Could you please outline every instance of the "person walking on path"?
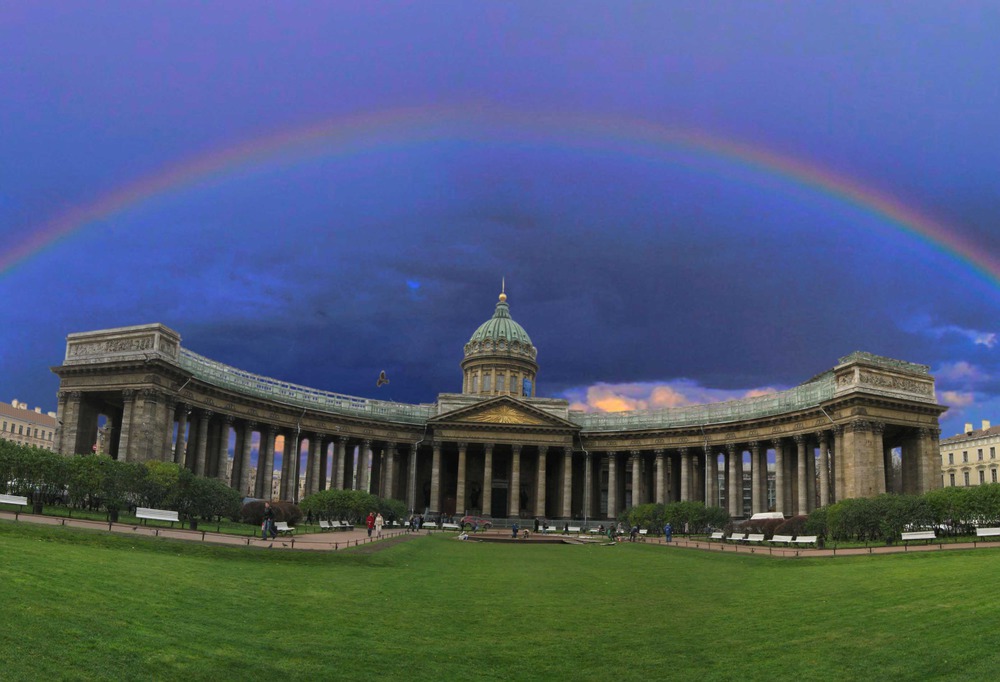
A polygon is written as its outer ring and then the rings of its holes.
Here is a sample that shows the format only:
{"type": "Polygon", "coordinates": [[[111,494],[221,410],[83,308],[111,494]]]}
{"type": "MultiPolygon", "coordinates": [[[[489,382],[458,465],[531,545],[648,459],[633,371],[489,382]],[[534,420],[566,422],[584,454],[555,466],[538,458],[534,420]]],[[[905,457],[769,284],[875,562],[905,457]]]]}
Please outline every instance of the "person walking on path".
{"type": "Polygon", "coordinates": [[[375,527],[375,519],[374,512],[370,512],[367,517],[366,520],[367,533],[369,538],[372,536],[373,531],[375,527]]]}
{"type": "Polygon", "coordinates": [[[276,538],[277,534],[274,517],[274,511],[269,502],[265,502],[262,526],[262,540],[267,540],[269,534],[272,540],[276,538]]]}
{"type": "Polygon", "coordinates": [[[672,540],[672,528],[670,523],[666,523],[664,527],[664,534],[665,542],[670,543],[672,540]]]}
{"type": "Polygon", "coordinates": [[[382,531],[384,523],[384,519],[380,512],[376,516],[374,521],[376,533],[376,536],[380,538],[382,537],[382,531]]]}

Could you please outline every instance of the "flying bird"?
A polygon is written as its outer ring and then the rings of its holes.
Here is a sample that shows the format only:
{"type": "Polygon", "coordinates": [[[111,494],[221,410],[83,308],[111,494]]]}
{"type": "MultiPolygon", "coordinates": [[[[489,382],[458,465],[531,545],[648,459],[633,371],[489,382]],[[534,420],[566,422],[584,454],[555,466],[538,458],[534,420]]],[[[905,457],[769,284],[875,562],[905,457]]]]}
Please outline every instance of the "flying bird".
{"type": "Polygon", "coordinates": [[[386,374],[384,370],[381,371],[377,380],[377,385],[376,383],[377,388],[382,386],[384,384],[388,384],[389,380],[386,378],[386,374]]]}

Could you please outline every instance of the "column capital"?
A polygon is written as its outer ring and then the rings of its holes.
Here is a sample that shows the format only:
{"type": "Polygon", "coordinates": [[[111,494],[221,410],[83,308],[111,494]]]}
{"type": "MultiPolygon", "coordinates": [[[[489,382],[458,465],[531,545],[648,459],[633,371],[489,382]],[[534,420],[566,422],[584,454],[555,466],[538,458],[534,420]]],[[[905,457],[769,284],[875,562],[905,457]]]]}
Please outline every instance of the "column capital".
{"type": "Polygon", "coordinates": [[[223,418],[224,418],[226,424],[230,426],[234,425],[235,419],[234,415],[229,414],[225,414],[223,418]]]}
{"type": "Polygon", "coordinates": [[[881,435],[885,432],[886,425],[884,422],[871,422],[872,432],[877,435],[881,435]]]}
{"type": "Polygon", "coordinates": [[[653,453],[656,458],[662,458],[665,454],[665,449],[661,448],[653,449],[653,453]]]}
{"type": "Polygon", "coordinates": [[[549,446],[545,445],[540,445],[536,447],[538,447],[538,451],[540,455],[542,455],[546,454],[548,449],[549,449],[549,446]]]}
{"type": "Polygon", "coordinates": [[[737,453],[737,447],[736,443],[725,443],[725,448],[728,456],[735,456],[737,453]]]}
{"type": "Polygon", "coordinates": [[[751,451],[756,452],[759,450],[760,446],[760,442],[755,440],[751,441],[747,444],[751,451]]]}
{"type": "Polygon", "coordinates": [[[456,444],[459,450],[466,450],[468,446],[468,442],[457,442],[456,444]]]}
{"type": "Polygon", "coordinates": [[[638,459],[642,453],[642,451],[638,450],[630,450],[629,453],[631,459],[638,459]]]}
{"type": "Polygon", "coordinates": [[[805,445],[806,440],[806,436],[803,434],[796,434],[792,436],[795,443],[799,446],[805,445]]]}
{"type": "Polygon", "coordinates": [[[611,450],[606,453],[610,460],[611,459],[615,459],[617,456],[617,451],[611,450]]]}
{"type": "Polygon", "coordinates": [[[245,427],[251,431],[256,430],[258,426],[258,424],[256,421],[248,420],[246,421],[245,422],[245,427]]]}
{"type": "MultiPolygon", "coordinates": [[[[122,389],[122,395],[125,400],[132,400],[137,392],[133,389],[122,389]]],[[[78,391],[74,391],[71,395],[74,399],[80,397],[81,393],[78,391]]]]}
{"type": "Polygon", "coordinates": [[[520,454],[521,450],[522,450],[523,446],[522,444],[513,444],[511,445],[513,453],[516,455],[520,454]]]}
{"type": "Polygon", "coordinates": [[[779,436],[779,438],[775,438],[771,439],[770,443],[772,448],[777,451],[781,450],[782,440],[779,436]]]}
{"type": "Polygon", "coordinates": [[[682,457],[686,456],[690,453],[690,449],[687,447],[680,447],[682,448],[678,448],[678,452],[682,457]]]}

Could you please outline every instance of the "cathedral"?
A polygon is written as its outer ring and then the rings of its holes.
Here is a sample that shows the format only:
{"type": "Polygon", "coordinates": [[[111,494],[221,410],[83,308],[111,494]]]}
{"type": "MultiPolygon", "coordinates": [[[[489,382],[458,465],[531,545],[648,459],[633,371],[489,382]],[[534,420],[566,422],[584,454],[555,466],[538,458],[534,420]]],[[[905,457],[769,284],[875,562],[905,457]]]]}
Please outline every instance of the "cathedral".
{"type": "Polygon", "coordinates": [[[63,364],[52,369],[60,378],[55,449],[66,455],[90,453],[101,431],[109,455],[123,461],[169,460],[260,498],[270,497],[276,462],[280,458],[279,498],[289,500],[324,489],[360,489],[403,501],[415,513],[488,516],[493,518],[612,519],[632,505],[690,500],[725,507],[735,519],[770,510],[796,516],[841,499],[874,496],[884,492],[921,493],[940,485],[938,466],[939,415],[947,408],[937,403],[933,379],[926,366],[857,351],[842,358],[831,368],[787,391],[728,402],[620,413],[590,413],[570,409],[567,400],[537,397],[538,352],[526,330],[513,319],[505,293],[501,293],[492,315],[477,327],[464,346],[461,393],[442,393],[432,404],[404,404],[344,395],[281,381],[220,363],[183,347],[179,333],[159,323],[69,334],[63,364]],[[893,450],[901,457],[902,479],[891,476],[893,450]]]}

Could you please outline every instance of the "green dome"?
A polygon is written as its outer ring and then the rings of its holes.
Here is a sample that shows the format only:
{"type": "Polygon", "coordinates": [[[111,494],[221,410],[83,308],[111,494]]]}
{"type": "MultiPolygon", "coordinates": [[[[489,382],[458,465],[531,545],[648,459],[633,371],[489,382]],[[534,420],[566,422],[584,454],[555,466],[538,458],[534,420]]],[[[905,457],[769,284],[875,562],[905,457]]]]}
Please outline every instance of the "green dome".
{"type": "Polygon", "coordinates": [[[512,342],[516,341],[527,346],[532,346],[530,338],[522,326],[512,319],[509,312],[509,307],[505,300],[501,299],[497,304],[493,317],[482,324],[473,334],[470,339],[470,343],[491,340],[497,342],[501,340],[512,342]]]}
{"type": "Polygon", "coordinates": [[[537,351],[534,347],[529,336],[522,326],[511,318],[505,294],[501,293],[493,317],[482,324],[472,335],[465,347],[465,356],[495,353],[521,355],[532,359],[536,357],[537,351]]]}

